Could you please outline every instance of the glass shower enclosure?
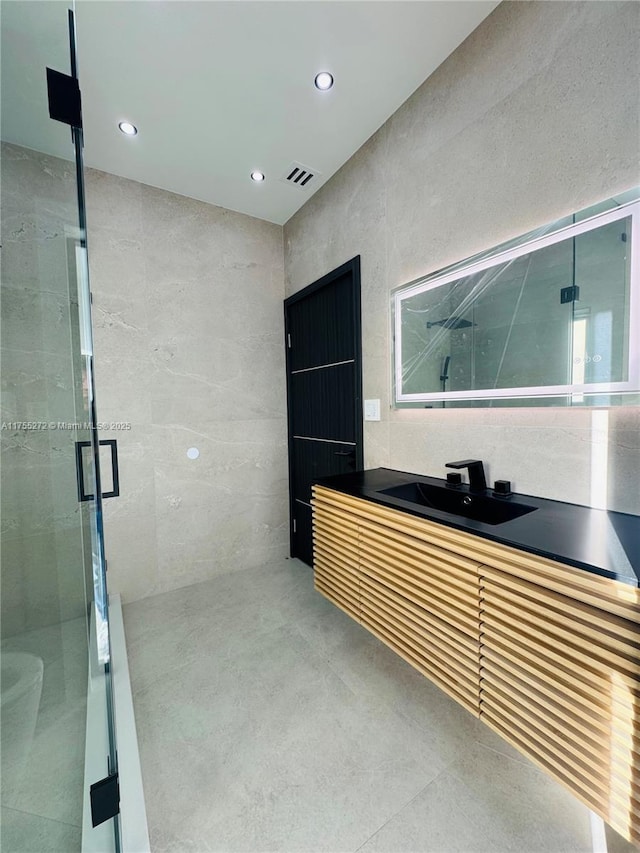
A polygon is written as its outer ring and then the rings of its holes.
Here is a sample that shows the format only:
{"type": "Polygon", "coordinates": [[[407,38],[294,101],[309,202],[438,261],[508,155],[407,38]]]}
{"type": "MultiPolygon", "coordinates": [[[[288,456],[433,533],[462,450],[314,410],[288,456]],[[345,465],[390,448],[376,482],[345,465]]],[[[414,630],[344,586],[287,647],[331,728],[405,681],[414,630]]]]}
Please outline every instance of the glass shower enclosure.
{"type": "Polygon", "coordinates": [[[118,817],[110,817],[97,826],[100,799],[109,806],[116,794],[117,768],[111,677],[111,657],[102,516],[102,496],[117,493],[117,468],[110,472],[106,485],[101,478],[96,412],[82,153],[82,129],[50,119],[46,68],[77,78],[72,5],[60,2],[18,2],[2,4],[1,220],[2,240],[1,303],[1,542],[1,814],[0,837],[3,853],[120,849],[118,817]],[[88,784],[100,781],[92,805],[88,784]]]}

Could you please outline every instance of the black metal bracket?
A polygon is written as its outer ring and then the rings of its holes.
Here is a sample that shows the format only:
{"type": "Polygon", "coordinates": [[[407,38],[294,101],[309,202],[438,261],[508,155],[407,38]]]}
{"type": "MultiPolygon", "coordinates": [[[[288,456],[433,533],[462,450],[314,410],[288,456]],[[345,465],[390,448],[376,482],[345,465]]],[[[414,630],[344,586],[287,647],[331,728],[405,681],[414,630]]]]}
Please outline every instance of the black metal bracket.
{"type": "Polygon", "coordinates": [[[561,304],[565,304],[574,302],[579,300],[579,292],[580,290],[578,286],[572,285],[561,289],[560,294],[560,300],[561,304]]]}
{"type": "Polygon", "coordinates": [[[77,78],[46,67],[49,110],[50,118],[79,129],[82,128],[81,94],[77,78]]]}
{"type": "Polygon", "coordinates": [[[117,815],[120,811],[119,806],[120,802],[119,779],[118,773],[108,775],[108,776],[90,786],[90,799],[92,822],[93,828],[117,815]]]}

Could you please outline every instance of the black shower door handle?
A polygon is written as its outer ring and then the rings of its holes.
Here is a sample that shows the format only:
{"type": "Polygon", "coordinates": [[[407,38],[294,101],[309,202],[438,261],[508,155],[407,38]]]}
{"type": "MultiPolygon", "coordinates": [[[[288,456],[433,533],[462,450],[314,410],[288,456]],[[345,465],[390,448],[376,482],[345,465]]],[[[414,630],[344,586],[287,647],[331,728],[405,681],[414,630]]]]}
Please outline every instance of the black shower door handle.
{"type": "MultiPolygon", "coordinates": [[[[76,470],[77,478],[78,498],[81,502],[95,499],[94,494],[85,494],[84,487],[83,447],[91,447],[91,441],[78,441],[75,443],[76,449],[76,470]]],[[[111,446],[111,462],[113,490],[109,492],[102,492],[102,498],[118,497],[120,493],[119,486],[119,474],[117,444],[117,440],[113,439],[106,440],[99,440],[99,446],[111,446]]]]}

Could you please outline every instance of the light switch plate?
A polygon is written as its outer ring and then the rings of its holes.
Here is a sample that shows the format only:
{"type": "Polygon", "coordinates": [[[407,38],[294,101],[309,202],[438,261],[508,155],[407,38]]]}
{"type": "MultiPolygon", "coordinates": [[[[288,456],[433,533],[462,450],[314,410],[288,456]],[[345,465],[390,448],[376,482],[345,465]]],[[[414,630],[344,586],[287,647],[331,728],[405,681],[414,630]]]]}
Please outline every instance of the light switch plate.
{"type": "Polygon", "coordinates": [[[380,421],[381,418],[380,413],[380,399],[368,399],[364,401],[364,417],[365,421],[380,421]]]}

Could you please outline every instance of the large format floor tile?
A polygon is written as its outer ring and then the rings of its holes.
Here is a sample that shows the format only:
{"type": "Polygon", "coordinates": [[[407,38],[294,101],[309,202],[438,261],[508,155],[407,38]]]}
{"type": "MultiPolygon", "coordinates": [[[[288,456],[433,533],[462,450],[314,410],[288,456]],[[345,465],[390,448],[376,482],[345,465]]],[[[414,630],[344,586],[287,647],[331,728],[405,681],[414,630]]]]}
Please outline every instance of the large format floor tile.
{"type": "MultiPolygon", "coordinates": [[[[289,561],[241,571],[125,606],[125,625],[153,853],[317,851],[376,851],[380,853],[496,853],[500,852],[592,853],[588,812],[579,802],[352,620],[314,591],[311,570],[297,561],[289,561]]],[[[612,833],[610,853],[625,853],[633,849],[612,833]]]]}
{"type": "Polygon", "coordinates": [[[531,764],[525,765],[479,744],[470,744],[464,755],[428,786],[406,807],[395,816],[363,847],[363,851],[460,851],[480,850],[495,853],[503,851],[548,853],[552,851],[591,850],[589,823],[585,819],[585,810],[571,795],[558,788],[555,782],[537,771],[531,764]]]}
{"type": "Polygon", "coordinates": [[[68,853],[81,849],[81,828],[54,820],[43,818],[37,815],[2,807],[1,812],[1,849],[7,853],[68,853]]]}

